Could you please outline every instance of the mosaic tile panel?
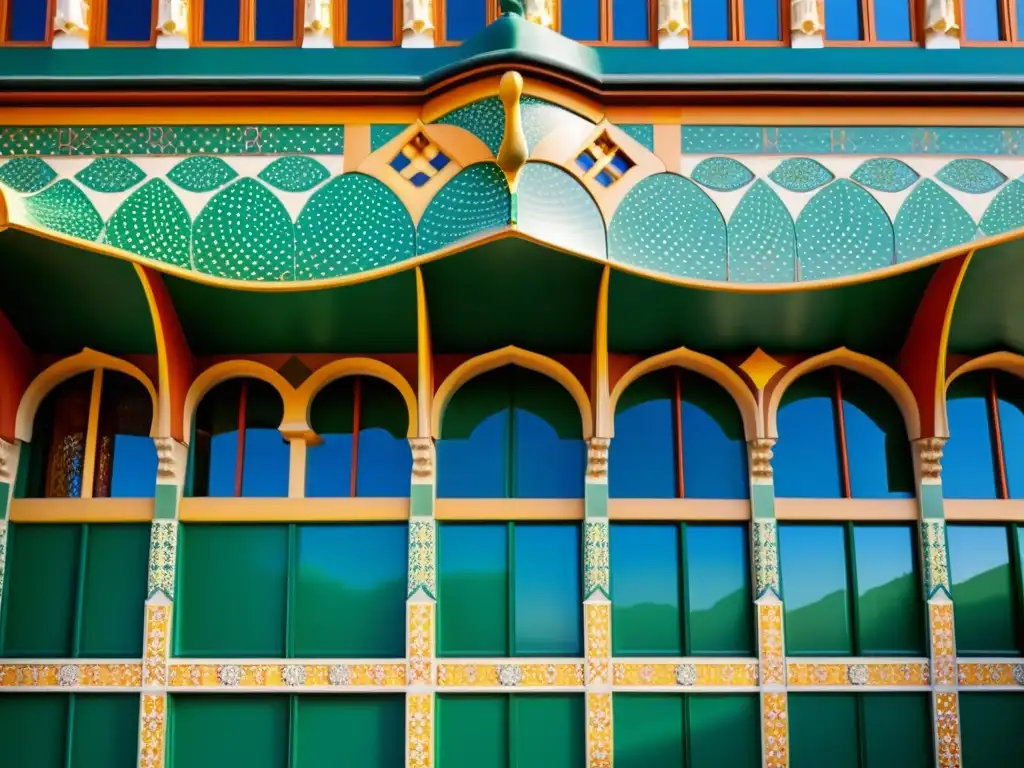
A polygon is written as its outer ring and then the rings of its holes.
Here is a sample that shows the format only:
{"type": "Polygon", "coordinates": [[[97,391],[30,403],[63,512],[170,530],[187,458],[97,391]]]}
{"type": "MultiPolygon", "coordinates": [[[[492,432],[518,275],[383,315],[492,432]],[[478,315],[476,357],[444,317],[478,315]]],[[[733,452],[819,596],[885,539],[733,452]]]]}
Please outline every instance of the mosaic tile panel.
{"type": "Polygon", "coordinates": [[[953,189],[970,194],[982,194],[993,191],[1003,184],[1007,179],[1003,174],[986,162],[969,158],[952,160],[935,174],[936,178],[953,189]]]}
{"type": "Polygon", "coordinates": [[[788,768],[789,764],[788,743],[788,701],[785,693],[764,693],[761,698],[762,718],[763,754],[764,768],[788,768]]]}
{"type": "Polygon", "coordinates": [[[907,189],[920,177],[915,171],[902,161],[892,158],[875,158],[865,162],[856,169],[850,178],[868,188],[879,192],[898,193],[907,189]]]}
{"type": "Polygon", "coordinates": [[[0,183],[20,193],[27,194],[36,192],[44,188],[57,177],[57,173],[44,161],[35,157],[26,157],[9,161],[0,166],[0,183]]]}
{"type": "Polygon", "coordinates": [[[186,159],[175,165],[167,174],[167,178],[177,186],[189,192],[204,193],[219,189],[237,177],[237,173],[232,166],[218,157],[206,156],[194,156],[186,159]]]}
{"type": "Polygon", "coordinates": [[[150,604],[146,606],[145,637],[143,656],[142,685],[146,687],[158,687],[166,684],[167,676],[166,671],[170,648],[171,605],[150,604]]]}
{"type": "Polygon", "coordinates": [[[647,149],[649,151],[654,152],[654,126],[651,124],[619,124],[617,127],[647,149]]]}
{"type": "Polygon", "coordinates": [[[613,723],[612,718],[612,697],[610,693],[588,693],[586,697],[587,725],[587,768],[612,768],[613,723]]]}
{"type": "Polygon", "coordinates": [[[1018,180],[1013,180],[999,191],[986,210],[980,222],[979,227],[982,233],[989,236],[1001,234],[1016,228],[1024,227],[1024,184],[1018,180]]]}
{"type": "Polygon", "coordinates": [[[407,681],[409,685],[431,685],[433,681],[433,668],[436,608],[434,602],[424,602],[420,603],[409,603],[407,607],[408,647],[409,661],[407,681]]]}
{"type": "Polygon", "coordinates": [[[426,520],[409,520],[409,558],[408,591],[410,596],[421,589],[431,597],[436,597],[436,525],[433,519],[426,520]]]}
{"type": "Polygon", "coordinates": [[[801,193],[806,193],[821,187],[833,180],[833,174],[815,160],[808,158],[792,158],[783,161],[769,174],[769,178],[778,185],[790,191],[801,193]]]}
{"type": "Polygon", "coordinates": [[[165,759],[166,721],[166,696],[159,694],[144,694],[141,699],[139,757],[138,764],[139,768],[163,768],[165,759]]]}
{"type": "Polygon", "coordinates": [[[699,162],[690,175],[692,180],[712,190],[723,192],[733,191],[744,187],[754,179],[753,173],[745,166],[732,158],[724,157],[712,157],[699,162]]]}
{"type": "Polygon", "coordinates": [[[466,168],[448,182],[432,199],[421,219],[417,232],[417,253],[421,254],[439,250],[471,236],[506,227],[511,222],[511,197],[504,174],[495,163],[479,163],[466,168]]]}
{"type": "Polygon", "coordinates": [[[176,553],[178,525],[176,521],[153,521],[151,529],[151,536],[149,558],[147,595],[151,597],[158,591],[162,592],[168,599],[173,601],[174,597],[176,553]]]}
{"type": "Polygon", "coordinates": [[[584,596],[585,600],[598,592],[607,598],[610,592],[609,528],[608,521],[585,521],[584,526],[584,596]]]}
{"type": "Polygon", "coordinates": [[[925,687],[930,684],[929,664],[925,662],[887,663],[868,662],[864,663],[796,663],[790,662],[787,666],[789,688],[845,686],[925,687]]]}
{"type": "Polygon", "coordinates": [[[172,662],[168,668],[168,688],[282,688],[329,687],[404,688],[407,677],[405,663],[357,663],[323,664],[277,663],[254,664],[244,663],[188,663],[172,662]]]}
{"type": "Polygon", "coordinates": [[[94,191],[104,193],[116,193],[125,191],[138,184],[146,177],[146,173],[135,163],[123,157],[102,157],[95,160],[74,176],[84,186],[94,191]]]}
{"type": "Polygon", "coordinates": [[[762,180],[758,180],[746,193],[731,217],[727,228],[728,240],[728,272],[730,281],[770,283],[791,282],[797,279],[795,226],[789,212],[775,191],[762,180]]]}
{"type": "Polygon", "coordinates": [[[407,768],[433,768],[434,708],[434,694],[409,694],[406,698],[406,720],[407,768]]]}
{"type": "Polygon", "coordinates": [[[330,173],[323,164],[311,158],[295,155],[290,155],[275,160],[262,171],[258,177],[271,186],[279,190],[287,192],[302,192],[310,190],[329,178],[330,173]]]}
{"type": "Polygon", "coordinates": [[[955,641],[954,634],[954,613],[952,603],[947,600],[942,601],[932,601],[928,603],[931,660],[934,670],[934,681],[937,686],[955,686],[956,674],[955,641]]]}
{"type": "Polygon", "coordinates": [[[83,688],[108,687],[125,688],[137,688],[141,687],[142,665],[137,663],[106,663],[96,664],[71,662],[66,664],[54,663],[35,664],[29,663],[14,663],[0,664],[0,688],[33,688],[40,687],[83,688]]]}
{"type": "Polygon", "coordinates": [[[779,562],[777,540],[777,525],[775,519],[759,519],[753,521],[753,549],[755,585],[757,599],[762,597],[769,588],[777,597],[780,593],[779,580],[779,562]]]}
{"type": "Polygon", "coordinates": [[[948,596],[950,592],[948,565],[948,556],[946,544],[946,532],[944,520],[923,520],[921,524],[924,561],[926,565],[925,578],[926,595],[930,599],[940,588],[948,596]]]}
{"type": "Polygon", "coordinates": [[[676,686],[684,688],[691,687],[708,687],[725,688],[758,686],[759,680],[758,666],[756,662],[709,662],[703,663],[684,662],[674,663],[642,662],[634,663],[615,662],[613,666],[614,685],[621,687],[657,687],[676,686]]]}
{"type": "Polygon", "coordinates": [[[121,204],[107,223],[101,242],[143,257],[186,269],[191,269],[190,247],[192,221],[183,204],[164,180],[156,178],[149,181],[133,193],[121,204]]]}
{"type": "Polygon", "coordinates": [[[936,725],[936,737],[938,749],[937,762],[937,768],[963,768],[960,735],[960,726],[958,704],[958,693],[938,693],[934,694],[936,725]]]}
{"type": "Polygon", "coordinates": [[[756,605],[758,628],[758,649],[762,684],[767,685],[786,685],[786,671],[783,636],[783,612],[781,602],[756,605]]]}
{"type": "Polygon", "coordinates": [[[500,688],[580,687],[584,685],[584,666],[583,662],[571,663],[518,663],[510,661],[502,663],[438,663],[437,668],[437,688],[500,688]]]}
{"type": "Polygon", "coordinates": [[[965,663],[961,662],[958,666],[958,681],[961,686],[975,687],[980,686],[1007,686],[1024,687],[1024,663],[1010,662],[986,663],[965,663]]]}
{"type": "Polygon", "coordinates": [[[573,176],[561,169],[545,163],[532,162],[527,164],[520,175],[517,192],[517,225],[520,231],[557,246],[601,259],[606,258],[606,242],[604,220],[594,200],[584,187],[573,176]]]}
{"type": "Polygon", "coordinates": [[[38,193],[24,199],[27,213],[31,222],[44,229],[90,241],[96,240],[103,228],[103,221],[90,200],[81,189],[68,179],[62,179],[38,193]]]}
{"type": "Polygon", "coordinates": [[[342,155],[344,150],[344,125],[305,126],[265,125],[231,126],[218,125],[194,126],[151,125],[147,126],[34,126],[0,127],[0,155],[179,155],[202,154],[238,155],[295,153],[300,154],[342,155]]]}
{"type": "Polygon", "coordinates": [[[897,258],[901,262],[910,260],[968,242],[977,236],[978,228],[973,219],[950,194],[930,179],[923,179],[903,203],[896,218],[894,227],[897,258]]]}

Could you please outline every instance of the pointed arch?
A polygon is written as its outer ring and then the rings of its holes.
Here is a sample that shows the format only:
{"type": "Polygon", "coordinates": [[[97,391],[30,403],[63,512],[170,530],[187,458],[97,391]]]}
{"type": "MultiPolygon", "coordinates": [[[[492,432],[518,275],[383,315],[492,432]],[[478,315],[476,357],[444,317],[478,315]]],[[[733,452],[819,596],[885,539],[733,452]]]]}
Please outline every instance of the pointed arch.
{"type": "Polygon", "coordinates": [[[438,389],[434,397],[431,416],[432,437],[440,439],[440,429],[445,409],[450,399],[461,386],[477,376],[507,365],[516,365],[549,377],[563,386],[578,405],[582,422],[582,434],[584,441],[593,437],[593,415],[591,405],[585,389],[568,368],[549,357],[513,346],[506,347],[482,354],[463,363],[450,373],[438,389]]]}
{"type": "Polygon", "coordinates": [[[745,438],[749,441],[762,436],[758,429],[760,424],[757,401],[741,377],[724,363],[711,357],[683,347],[675,349],[646,359],[634,365],[617,381],[612,391],[609,406],[609,436],[614,437],[614,418],[619,398],[633,382],[645,375],[662,369],[676,366],[699,374],[715,382],[728,392],[734,401],[742,417],[745,438]]]}
{"type": "Polygon", "coordinates": [[[264,364],[249,360],[233,360],[215,364],[201,373],[193,382],[185,398],[183,432],[186,442],[190,442],[194,417],[198,406],[207,393],[220,383],[237,378],[252,378],[260,380],[272,386],[281,396],[284,416],[280,428],[282,432],[291,432],[293,427],[301,432],[303,425],[291,425],[287,419],[288,414],[296,409],[297,391],[281,374],[264,364]]]}
{"type": "Polygon", "coordinates": [[[28,443],[32,440],[34,421],[39,407],[47,395],[58,385],[79,374],[99,369],[115,371],[125,374],[141,383],[149,394],[152,405],[152,421],[150,429],[150,437],[157,437],[159,409],[157,391],[147,375],[138,367],[122,359],[86,347],[81,352],[56,362],[37,375],[29,385],[18,407],[15,430],[15,438],[28,443]]]}
{"type": "Polygon", "coordinates": [[[957,367],[945,380],[945,394],[954,380],[968,373],[984,370],[996,370],[1005,372],[1024,379],[1024,355],[1006,351],[1000,351],[982,355],[966,362],[957,367]]]}
{"type": "Polygon", "coordinates": [[[777,415],[783,395],[792,383],[803,376],[823,368],[838,366],[859,374],[876,382],[886,390],[897,404],[903,417],[909,441],[918,439],[921,434],[919,410],[912,391],[907,383],[894,369],[874,358],[842,347],[813,357],[789,369],[771,389],[765,413],[765,432],[767,437],[778,438],[777,415]]]}

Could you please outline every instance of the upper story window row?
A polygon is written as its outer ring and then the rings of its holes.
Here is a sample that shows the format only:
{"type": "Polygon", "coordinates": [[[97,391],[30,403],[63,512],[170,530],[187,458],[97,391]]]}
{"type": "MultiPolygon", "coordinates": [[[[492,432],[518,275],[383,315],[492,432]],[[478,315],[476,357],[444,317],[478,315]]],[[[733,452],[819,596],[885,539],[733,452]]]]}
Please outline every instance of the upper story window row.
{"type": "MultiPolygon", "coordinates": [[[[426,44],[456,44],[475,35],[499,16],[498,0],[286,0],[167,0],[162,10],[158,0],[0,0],[0,27],[3,42],[13,45],[51,45],[55,31],[95,45],[122,46],[155,46],[158,34],[181,34],[182,23],[188,30],[180,39],[192,45],[301,46],[308,37],[343,46],[400,45],[404,28],[426,37],[426,44]]],[[[730,43],[758,45],[788,44],[795,10],[791,0],[691,0],[677,12],[661,11],[656,0],[537,0],[528,10],[541,12],[536,20],[579,42],[596,45],[640,46],[657,43],[660,31],[674,37],[686,25],[693,45],[730,43]]],[[[812,0],[804,11],[815,18],[811,25],[823,27],[825,44],[914,44],[924,41],[924,21],[918,0],[828,0],[815,6],[812,0]]],[[[1024,13],[1024,0],[956,0],[951,20],[928,20],[936,29],[951,22],[958,25],[961,43],[987,44],[1021,41],[1019,17],[1024,13]]]]}

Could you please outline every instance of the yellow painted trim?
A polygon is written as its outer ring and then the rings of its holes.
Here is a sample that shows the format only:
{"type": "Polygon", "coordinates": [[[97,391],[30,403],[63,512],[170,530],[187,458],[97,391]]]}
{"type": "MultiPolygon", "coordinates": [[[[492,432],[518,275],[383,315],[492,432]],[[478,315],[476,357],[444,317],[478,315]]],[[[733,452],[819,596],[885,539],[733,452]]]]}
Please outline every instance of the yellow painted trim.
{"type": "Polygon", "coordinates": [[[946,403],[946,373],[948,346],[948,342],[957,299],[968,268],[976,251],[972,249],[966,255],[954,285],[943,321],[935,381],[935,431],[938,436],[949,437],[948,422],[946,403]]]}
{"type": "Polygon", "coordinates": [[[845,368],[875,381],[887,390],[899,407],[905,423],[908,439],[913,440],[920,438],[920,417],[917,403],[909,386],[895,370],[874,358],[855,352],[843,347],[813,357],[787,370],[773,390],[767,404],[766,421],[767,437],[778,438],[777,423],[777,413],[782,397],[790,385],[802,376],[823,368],[834,366],[845,368]]]}
{"type": "Polygon", "coordinates": [[[409,518],[409,498],[248,498],[183,498],[179,507],[179,520],[183,522],[327,522],[356,521],[403,521],[409,518]]]}
{"type": "Polygon", "coordinates": [[[614,416],[619,399],[627,387],[643,375],[669,367],[677,366],[700,374],[720,385],[729,393],[736,404],[743,421],[745,437],[748,441],[763,436],[759,428],[759,413],[756,399],[740,375],[719,360],[683,347],[648,358],[638,363],[628,370],[619,380],[612,391],[609,412],[611,418],[609,436],[614,437],[614,416]]]}
{"type": "Polygon", "coordinates": [[[100,367],[93,371],[93,378],[91,390],[84,451],[81,494],[81,498],[92,498],[94,494],[95,474],[101,402],[102,398],[103,371],[100,367]]]}
{"type": "Polygon", "coordinates": [[[942,502],[946,521],[981,522],[1024,522],[1024,499],[947,499],[942,502]]]}
{"type": "Polygon", "coordinates": [[[192,424],[196,410],[203,397],[218,384],[236,378],[254,378],[265,382],[271,386],[280,394],[283,403],[284,417],[280,428],[284,433],[288,427],[289,404],[295,409],[296,391],[282,375],[265,364],[249,360],[233,360],[215,364],[201,373],[192,383],[186,396],[184,411],[183,435],[190,441],[192,432],[192,424]]]}
{"type": "Polygon", "coordinates": [[[289,438],[289,485],[288,498],[303,498],[305,494],[307,458],[308,446],[307,442],[301,435],[289,438]]]}
{"type": "Polygon", "coordinates": [[[828,520],[845,521],[917,521],[919,514],[916,499],[837,499],[783,498],[775,497],[775,515],[777,520],[808,521],[828,520]]]}
{"type": "Polygon", "coordinates": [[[449,400],[458,388],[475,377],[506,365],[516,365],[546,375],[562,385],[576,401],[581,416],[583,440],[593,436],[593,418],[591,406],[584,388],[568,368],[549,357],[512,346],[506,347],[479,355],[459,365],[438,388],[433,401],[431,421],[432,436],[439,440],[444,412],[449,400]]]}
{"type": "Polygon", "coordinates": [[[424,278],[421,269],[416,267],[417,314],[417,376],[418,404],[417,437],[429,437],[431,433],[430,424],[433,396],[433,361],[432,344],[429,321],[429,315],[424,278]]]}
{"type": "Polygon", "coordinates": [[[540,521],[563,520],[579,521],[584,519],[584,499],[523,499],[511,498],[489,499],[469,499],[439,498],[435,500],[434,515],[436,520],[457,521],[479,520],[483,521],[512,520],[523,520],[540,521]]]}
{"type": "Polygon", "coordinates": [[[96,369],[112,370],[125,374],[139,381],[146,389],[152,399],[153,417],[150,432],[151,437],[158,437],[158,399],[156,389],[143,371],[131,363],[95,350],[86,348],[81,352],[58,361],[36,376],[25,392],[19,405],[16,419],[15,436],[23,442],[31,442],[35,417],[40,404],[49,392],[60,384],[76,375],[96,369]]]}
{"type": "Polygon", "coordinates": [[[747,521],[751,519],[751,501],[744,499],[638,499],[613,498],[608,501],[608,512],[610,520],[623,521],[747,521]]]}
{"type": "Polygon", "coordinates": [[[9,510],[9,518],[12,522],[25,523],[124,523],[151,522],[154,514],[154,499],[120,498],[41,498],[39,499],[12,499],[9,510]]]}
{"type": "Polygon", "coordinates": [[[957,378],[968,373],[983,370],[999,370],[1019,377],[1024,379],[1024,356],[1016,353],[1005,351],[1000,351],[983,355],[963,363],[949,375],[945,382],[945,390],[942,398],[944,403],[950,384],[957,378]]]}
{"type": "Polygon", "coordinates": [[[599,437],[611,437],[614,429],[614,411],[611,406],[610,383],[610,372],[608,346],[610,267],[606,266],[603,270],[599,287],[594,335],[592,397],[595,414],[595,434],[599,437]]]}
{"type": "Polygon", "coordinates": [[[165,333],[157,302],[148,277],[144,269],[139,263],[133,265],[142,286],[150,312],[156,342],[158,366],[158,385],[157,430],[160,436],[171,436],[171,416],[169,358],[165,333]]]}

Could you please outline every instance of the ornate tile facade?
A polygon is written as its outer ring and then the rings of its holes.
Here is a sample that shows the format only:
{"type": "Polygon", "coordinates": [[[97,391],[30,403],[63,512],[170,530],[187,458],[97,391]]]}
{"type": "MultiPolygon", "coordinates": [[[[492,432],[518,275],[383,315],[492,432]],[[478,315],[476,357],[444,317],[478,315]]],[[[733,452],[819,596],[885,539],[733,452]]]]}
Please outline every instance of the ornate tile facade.
{"type": "Polygon", "coordinates": [[[171,618],[172,608],[171,604],[147,604],[145,612],[145,639],[143,655],[143,687],[159,687],[166,684],[167,676],[167,662],[169,655],[171,618]]]}
{"type": "Polygon", "coordinates": [[[956,682],[956,669],[953,604],[947,600],[942,601],[930,601],[928,605],[931,653],[931,657],[934,670],[934,681],[937,686],[954,686],[956,682]]]}
{"type": "Polygon", "coordinates": [[[163,768],[165,761],[166,720],[166,696],[162,694],[144,694],[141,698],[139,755],[138,768],[163,768]]]}
{"type": "Polygon", "coordinates": [[[142,665],[137,663],[91,663],[70,662],[37,664],[27,663],[9,663],[0,665],[0,688],[31,688],[48,687],[78,689],[101,688],[140,688],[142,680],[142,665]]]}
{"type": "Polygon", "coordinates": [[[456,688],[499,688],[582,687],[584,683],[584,662],[562,663],[558,662],[544,663],[519,663],[512,659],[496,663],[438,663],[437,668],[437,685],[439,689],[456,688]]]}
{"type": "Polygon", "coordinates": [[[612,681],[611,672],[611,604],[605,600],[584,603],[584,622],[586,637],[586,646],[587,682],[588,686],[610,685],[612,681]]]}
{"type": "Polygon", "coordinates": [[[986,686],[1003,686],[1024,687],[1024,663],[1006,661],[1008,662],[961,662],[958,666],[958,679],[959,685],[967,687],[986,686]]]}
{"type": "Polygon", "coordinates": [[[409,658],[408,671],[408,686],[428,686],[433,684],[433,668],[436,606],[433,602],[407,603],[408,651],[409,658]]]}
{"type": "Polygon", "coordinates": [[[754,519],[753,524],[753,550],[755,585],[755,595],[759,597],[771,589],[777,596],[779,592],[779,567],[777,541],[777,525],[775,519],[754,519]]]}
{"type": "Polygon", "coordinates": [[[168,688],[176,689],[191,688],[221,688],[227,690],[239,688],[333,688],[350,687],[392,689],[405,687],[407,677],[406,664],[394,662],[319,664],[287,663],[253,664],[247,663],[202,663],[172,662],[168,668],[168,688]]]}
{"type": "Polygon", "coordinates": [[[613,663],[614,686],[619,687],[708,687],[723,688],[746,687],[757,687],[759,678],[758,667],[756,661],[745,662],[703,662],[697,663],[690,660],[671,663],[660,662],[632,663],[613,663]]]}
{"type": "Polygon", "coordinates": [[[930,685],[929,663],[921,661],[904,663],[850,663],[846,662],[826,663],[811,663],[789,662],[788,667],[788,684],[790,688],[827,686],[843,686],[926,687],[930,685]]]}
{"type": "Polygon", "coordinates": [[[436,523],[432,518],[425,520],[411,519],[409,523],[409,569],[408,594],[411,595],[421,588],[431,597],[436,596],[436,523]]]}
{"type": "Polygon", "coordinates": [[[948,557],[946,543],[945,521],[930,519],[921,521],[921,527],[926,579],[926,594],[930,597],[939,589],[943,589],[948,596],[950,589],[948,567],[948,557]]]}
{"type": "Polygon", "coordinates": [[[610,591],[609,530],[609,522],[605,520],[589,520],[584,523],[584,595],[588,597],[598,592],[607,597],[610,591]]]}
{"type": "Polygon", "coordinates": [[[587,693],[586,698],[587,722],[587,768],[612,768],[612,697],[610,693],[587,693]]]}
{"type": "Polygon", "coordinates": [[[763,760],[765,768],[789,768],[788,740],[788,702],[786,693],[763,693],[761,698],[762,718],[763,760]]]}
{"type": "Polygon", "coordinates": [[[434,695],[430,694],[409,694],[406,698],[406,728],[407,768],[434,768],[434,695]]]}
{"type": "Polygon", "coordinates": [[[786,673],[783,643],[783,615],[782,604],[778,602],[758,603],[756,607],[757,615],[759,654],[762,681],[765,686],[785,685],[786,673]]]}
{"type": "Polygon", "coordinates": [[[948,692],[934,694],[937,738],[937,768],[963,768],[960,737],[960,725],[958,703],[958,694],[948,692]]]}
{"type": "Polygon", "coordinates": [[[170,600],[174,600],[176,552],[177,546],[178,525],[177,521],[169,520],[153,520],[151,531],[147,593],[150,597],[159,590],[170,600]]]}

